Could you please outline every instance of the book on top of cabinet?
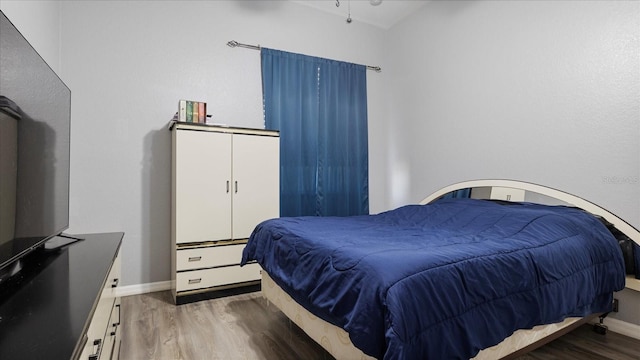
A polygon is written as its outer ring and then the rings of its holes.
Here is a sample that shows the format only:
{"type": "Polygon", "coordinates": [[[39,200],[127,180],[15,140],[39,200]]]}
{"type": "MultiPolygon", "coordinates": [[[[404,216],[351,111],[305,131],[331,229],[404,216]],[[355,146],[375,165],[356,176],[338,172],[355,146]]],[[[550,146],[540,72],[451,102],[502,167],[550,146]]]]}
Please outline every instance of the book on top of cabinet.
{"type": "Polygon", "coordinates": [[[179,100],[178,111],[178,121],[182,122],[193,123],[206,123],[207,116],[206,111],[206,102],[202,102],[187,100],[179,100]]]}

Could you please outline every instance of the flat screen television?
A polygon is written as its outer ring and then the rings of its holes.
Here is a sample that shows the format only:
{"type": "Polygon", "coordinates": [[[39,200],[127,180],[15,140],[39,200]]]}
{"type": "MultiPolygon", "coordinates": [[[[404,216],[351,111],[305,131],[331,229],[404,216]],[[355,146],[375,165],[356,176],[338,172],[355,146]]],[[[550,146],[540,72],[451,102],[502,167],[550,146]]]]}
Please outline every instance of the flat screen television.
{"type": "Polygon", "coordinates": [[[69,224],[70,129],[71,91],[0,10],[0,283],[10,270],[18,266],[19,260],[68,228],[69,224]]]}

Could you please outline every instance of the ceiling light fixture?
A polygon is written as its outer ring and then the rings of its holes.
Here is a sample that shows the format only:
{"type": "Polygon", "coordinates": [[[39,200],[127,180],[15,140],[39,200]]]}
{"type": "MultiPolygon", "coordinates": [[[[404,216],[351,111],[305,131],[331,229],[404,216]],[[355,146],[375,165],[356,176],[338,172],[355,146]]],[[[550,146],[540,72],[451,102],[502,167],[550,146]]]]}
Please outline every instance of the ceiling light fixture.
{"type": "MultiPolygon", "coordinates": [[[[352,21],[351,15],[350,10],[351,12],[350,5],[350,0],[348,0],[348,16],[346,20],[346,21],[349,25],[352,21]]],[[[383,0],[369,0],[370,4],[373,6],[377,6],[381,4],[383,0]]],[[[340,7],[340,0],[336,0],[335,5],[336,7],[340,7]]]]}

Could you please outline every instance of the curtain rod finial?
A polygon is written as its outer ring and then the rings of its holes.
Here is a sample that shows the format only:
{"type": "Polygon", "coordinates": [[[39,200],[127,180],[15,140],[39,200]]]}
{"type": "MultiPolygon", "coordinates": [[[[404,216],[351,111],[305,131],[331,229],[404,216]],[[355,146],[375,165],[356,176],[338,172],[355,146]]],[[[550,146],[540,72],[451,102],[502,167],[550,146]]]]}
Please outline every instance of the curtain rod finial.
{"type": "Polygon", "coordinates": [[[233,40],[228,42],[227,43],[228,46],[233,48],[237,47],[239,43],[237,41],[233,40]]]}

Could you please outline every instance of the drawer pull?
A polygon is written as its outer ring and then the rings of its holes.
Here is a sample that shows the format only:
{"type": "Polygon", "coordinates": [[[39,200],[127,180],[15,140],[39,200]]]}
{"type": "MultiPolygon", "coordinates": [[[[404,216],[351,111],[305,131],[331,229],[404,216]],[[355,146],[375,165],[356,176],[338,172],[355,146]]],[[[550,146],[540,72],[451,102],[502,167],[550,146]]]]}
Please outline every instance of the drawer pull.
{"type": "Polygon", "coordinates": [[[188,282],[190,284],[195,284],[200,283],[202,279],[200,278],[196,279],[189,279],[188,282]]]}
{"type": "Polygon", "coordinates": [[[119,325],[119,322],[115,323],[112,323],[112,328],[113,328],[111,332],[110,333],[111,336],[115,336],[119,325]]]}
{"type": "Polygon", "coordinates": [[[117,325],[120,325],[121,321],[121,304],[116,304],[115,307],[118,312],[118,316],[117,325]]]}
{"type": "Polygon", "coordinates": [[[194,257],[189,257],[188,260],[190,262],[194,262],[199,261],[203,258],[201,256],[198,256],[194,257]]]}
{"type": "Polygon", "coordinates": [[[112,283],[111,287],[114,288],[116,288],[118,286],[119,280],[118,278],[115,278],[112,283]]]}
{"type": "Polygon", "coordinates": [[[97,339],[93,341],[93,345],[95,346],[95,350],[94,354],[89,355],[88,359],[91,360],[98,360],[100,356],[102,344],[102,339],[97,339]]]}

